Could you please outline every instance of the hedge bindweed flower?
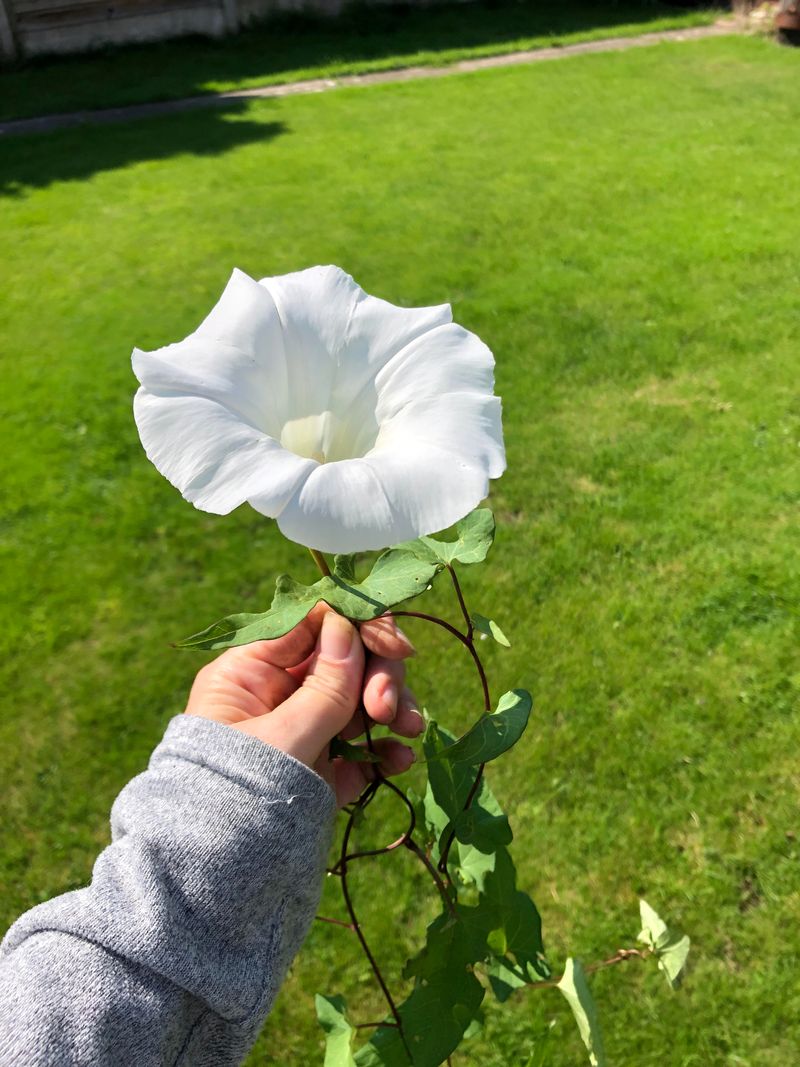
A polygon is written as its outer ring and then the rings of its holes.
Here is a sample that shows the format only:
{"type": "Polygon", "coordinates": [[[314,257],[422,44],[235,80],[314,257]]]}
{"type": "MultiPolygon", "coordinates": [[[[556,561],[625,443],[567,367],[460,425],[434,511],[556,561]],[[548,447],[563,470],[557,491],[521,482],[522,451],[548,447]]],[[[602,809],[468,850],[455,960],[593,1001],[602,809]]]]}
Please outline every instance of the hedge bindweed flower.
{"type": "Polygon", "coordinates": [[[236,269],[217,305],[196,331],[183,341],[148,353],[134,349],[133,369],[141,385],[134,400],[135,420],[148,458],[188,501],[207,513],[226,514],[244,502],[277,521],[283,535],[300,544],[326,552],[350,552],[380,548],[443,529],[464,516],[487,495],[490,478],[500,477],[505,467],[500,400],[493,395],[493,356],[478,337],[452,322],[450,305],[406,310],[369,295],[339,268],[327,265],[257,282],[236,269]]]}

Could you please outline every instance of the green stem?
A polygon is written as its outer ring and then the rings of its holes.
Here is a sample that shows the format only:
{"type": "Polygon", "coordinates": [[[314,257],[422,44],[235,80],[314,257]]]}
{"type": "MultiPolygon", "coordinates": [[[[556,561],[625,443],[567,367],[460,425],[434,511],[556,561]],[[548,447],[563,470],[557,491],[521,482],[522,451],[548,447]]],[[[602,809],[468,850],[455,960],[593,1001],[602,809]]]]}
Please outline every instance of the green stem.
{"type": "Polygon", "coordinates": [[[332,574],[325,558],[318,550],[309,548],[309,551],[323,577],[328,577],[332,574]]]}

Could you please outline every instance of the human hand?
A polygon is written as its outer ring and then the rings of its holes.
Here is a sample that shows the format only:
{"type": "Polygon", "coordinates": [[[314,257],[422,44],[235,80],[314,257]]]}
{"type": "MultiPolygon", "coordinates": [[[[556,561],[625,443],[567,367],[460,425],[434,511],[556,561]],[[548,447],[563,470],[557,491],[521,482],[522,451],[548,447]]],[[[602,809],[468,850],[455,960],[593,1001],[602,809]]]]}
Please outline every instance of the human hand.
{"type": "MultiPolygon", "coordinates": [[[[311,767],[334,788],[340,806],[355,800],[374,773],[373,764],[328,759],[328,745],[337,734],[350,741],[364,732],[360,703],[373,723],[389,725],[398,736],[417,737],[425,727],[413,696],[404,684],[406,658],[414,654],[414,648],[389,616],[362,624],[360,631],[322,602],[284,637],[229,649],[199,671],[191,690],[185,713],[216,720],[262,740],[311,767]]],[[[409,747],[387,737],[373,742],[385,775],[400,774],[411,766],[415,756],[409,747]]]]}

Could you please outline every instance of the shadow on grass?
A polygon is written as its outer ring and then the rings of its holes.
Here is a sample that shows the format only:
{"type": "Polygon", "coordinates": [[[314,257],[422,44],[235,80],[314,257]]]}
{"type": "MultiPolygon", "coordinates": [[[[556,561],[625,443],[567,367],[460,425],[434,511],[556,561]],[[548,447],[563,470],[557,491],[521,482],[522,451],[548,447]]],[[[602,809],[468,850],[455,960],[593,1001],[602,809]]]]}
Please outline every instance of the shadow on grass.
{"type": "Polygon", "coordinates": [[[27,189],[44,187],[56,181],[83,180],[99,172],[123,168],[132,163],[161,160],[180,155],[215,156],[244,144],[269,140],[287,132],[288,128],[281,121],[255,122],[235,118],[231,122],[231,113],[244,111],[247,105],[232,103],[223,108],[171,115],[145,122],[104,126],[85,126],[52,133],[44,137],[35,134],[0,142],[0,196],[22,196],[27,189]]]}
{"type": "Polygon", "coordinates": [[[0,120],[85,109],[180,98],[232,86],[283,80],[288,76],[325,74],[333,69],[378,65],[399,66],[402,58],[465,49],[499,49],[530,38],[541,38],[541,45],[576,32],[612,36],[614,27],[637,22],[644,31],[657,20],[686,14],[686,7],[652,0],[475,0],[422,8],[395,6],[385,9],[356,5],[335,19],[285,14],[225,39],[188,38],[146,46],[133,46],[86,56],[43,59],[0,73],[0,120]]]}

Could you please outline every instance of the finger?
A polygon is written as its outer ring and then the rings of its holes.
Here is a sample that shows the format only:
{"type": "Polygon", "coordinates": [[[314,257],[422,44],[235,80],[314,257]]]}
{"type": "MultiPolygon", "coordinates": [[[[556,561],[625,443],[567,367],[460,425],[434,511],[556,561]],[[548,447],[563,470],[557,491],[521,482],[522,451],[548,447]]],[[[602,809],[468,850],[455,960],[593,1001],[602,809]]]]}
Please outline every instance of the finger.
{"type": "MultiPolygon", "coordinates": [[[[425,729],[425,722],[423,716],[419,712],[417,700],[411,690],[404,686],[401,691],[395,718],[391,723],[391,731],[401,737],[415,738],[421,735],[425,729]]],[[[340,737],[344,740],[350,741],[364,734],[364,720],[362,711],[358,708],[352,718],[340,733],[340,737]]]]}
{"type": "MultiPolygon", "coordinates": [[[[351,762],[337,759],[328,765],[328,774],[324,775],[330,780],[331,774],[339,806],[353,802],[361,793],[368,782],[375,778],[374,764],[351,762]]],[[[403,773],[413,764],[415,757],[411,749],[391,739],[380,739],[374,743],[375,753],[381,756],[380,768],[384,775],[393,776],[403,773]]]]}
{"type": "Polygon", "coordinates": [[[192,686],[186,710],[190,714],[230,721],[265,714],[284,701],[294,692],[298,683],[285,671],[252,655],[243,647],[228,650],[199,671],[192,686]]]}
{"type": "Polygon", "coordinates": [[[363,701],[368,715],[377,723],[385,725],[392,723],[397,713],[399,697],[404,687],[405,665],[403,661],[374,655],[369,657],[364,678],[363,701]]]}
{"type": "Polygon", "coordinates": [[[270,735],[279,737],[282,743],[276,745],[312,767],[332,738],[338,734],[350,720],[360,701],[365,651],[357,632],[348,620],[333,611],[324,613],[315,657],[301,686],[264,721],[270,735]]]}
{"type": "Polygon", "coordinates": [[[391,727],[394,734],[409,738],[415,738],[421,735],[425,729],[425,722],[418,709],[416,698],[408,687],[404,687],[399,700],[397,713],[391,727]]]}
{"type": "MultiPolygon", "coordinates": [[[[416,760],[416,754],[410,747],[391,738],[380,738],[373,743],[374,752],[382,758],[379,766],[382,773],[387,776],[396,776],[408,770],[416,760]]],[[[370,764],[361,765],[367,768],[369,774],[374,765],[370,764]]]]}
{"type": "Polygon", "coordinates": [[[416,650],[409,639],[398,626],[395,619],[391,615],[386,615],[362,624],[360,630],[363,643],[368,650],[382,657],[395,660],[408,658],[416,655],[416,650]]]}
{"type": "Polygon", "coordinates": [[[364,734],[364,716],[362,711],[359,707],[354,713],[350,720],[340,732],[339,736],[344,740],[352,740],[364,734]]]}
{"type": "Polygon", "coordinates": [[[331,609],[321,601],[311,611],[308,615],[291,630],[280,638],[255,642],[243,647],[249,655],[278,667],[291,667],[301,663],[312,653],[317,642],[324,617],[331,609]]]}

